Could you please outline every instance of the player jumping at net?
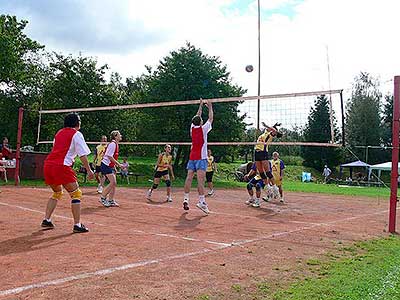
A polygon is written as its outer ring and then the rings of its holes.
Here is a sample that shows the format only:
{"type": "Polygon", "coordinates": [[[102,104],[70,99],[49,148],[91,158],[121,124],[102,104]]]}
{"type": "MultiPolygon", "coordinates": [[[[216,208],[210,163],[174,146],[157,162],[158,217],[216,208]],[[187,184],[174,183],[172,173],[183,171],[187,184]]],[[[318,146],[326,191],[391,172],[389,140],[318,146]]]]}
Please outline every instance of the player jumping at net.
{"type": "Polygon", "coordinates": [[[277,127],[281,124],[277,123],[272,127],[267,126],[264,122],[262,123],[265,128],[264,132],[258,137],[257,142],[255,146],[255,159],[257,170],[264,181],[265,185],[269,183],[272,185],[272,189],[275,194],[279,194],[279,190],[275,183],[274,179],[268,159],[269,160],[268,147],[274,137],[280,137],[283,135],[279,133],[277,127]]]}
{"type": "Polygon", "coordinates": [[[102,193],[104,187],[105,177],[101,172],[101,162],[104,156],[106,148],[107,148],[107,136],[103,135],[101,138],[101,142],[95,149],[94,158],[95,172],[96,180],[98,184],[97,192],[100,194],[102,193]]]}
{"type": "Polygon", "coordinates": [[[151,200],[152,193],[158,186],[162,177],[163,181],[164,180],[167,187],[167,202],[172,202],[171,189],[171,180],[175,180],[172,163],[172,157],[171,153],[172,149],[171,145],[167,144],[164,148],[164,152],[159,155],[158,158],[152,186],[147,193],[147,200],[151,200]],[[172,175],[170,180],[170,173],[172,175]]]}
{"type": "Polygon", "coordinates": [[[185,181],[183,206],[184,210],[189,210],[189,194],[194,174],[195,172],[197,175],[197,180],[199,199],[197,207],[207,214],[209,214],[208,206],[205,200],[204,187],[205,176],[208,163],[207,160],[207,138],[208,132],[212,129],[213,115],[213,110],[211,100],[206,101],[200,100],[199,108],[196,115],[192,119],[190,131],[192,142],[189,160],[187,167],[187,176],[185,181]],[[203,121],[201,117],[202,113],[203,103],[208,107],[208,119],[203,125],[203,121]]]}
{"type": "Polygon", "coordinates": [[[105,207],[116,206],[118,207],[119,205],[114,198],[117,184],[115,166],[121,168],[121,165],[118,161],[119,152],[119,148],[118,143],[122,140],[122,136],[119,131],[116,130],[111,132],[110,140],[111,140],[107,147],[103,158],[101,164],[101,173],[106,176],[110,183],[104,188],[100,198],[100,201],[105,207]]]}
{"type": "Polygon", "coordinates": [[[55,209],[59,200],[62,198],[63,188],[68,192],[71,198],[71,208],[74,220],[73,233],[84,233],[90,231],[80,221],[80,214],[82,193],[78,184],[76,174],[72,168],[75,157],[78,155],[87,172],[89,179],[93,179],[94,175],[89,165],[87,155],[91,153],[87,145],[81,132],[79,131],[81,123],[80,117],[76,113],[71,113],[66,116],[64,120],[64,128],[58,131],[54,139],[53,147],[50,153],[47,157],[44,164],[44,173],[45,183],[51,187],[53,194],[48,201],[45,213],[45,218],[40,226],[51,229],[55,227],[50,217],[55,209]]]}

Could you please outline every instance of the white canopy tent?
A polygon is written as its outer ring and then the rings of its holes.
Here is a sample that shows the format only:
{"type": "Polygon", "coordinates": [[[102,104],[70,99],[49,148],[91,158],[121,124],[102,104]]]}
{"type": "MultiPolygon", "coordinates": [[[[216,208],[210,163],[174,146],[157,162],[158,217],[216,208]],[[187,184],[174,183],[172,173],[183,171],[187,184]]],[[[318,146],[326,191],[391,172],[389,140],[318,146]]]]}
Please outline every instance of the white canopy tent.
{"type": "MultiPolygon", "coordinates": [[[[382,170],[383,171],[391,171],[392,163],[391,161],[387,162],[374,165],[371,165],[369,169],[369,174],[368,178],[370,179],[372,171],[375,170],[377,170],[378,174],[378,178],[380,178],[382,170]]],[[[398,165],[399,173],[400,171],[400,166],[398,165]]]]}

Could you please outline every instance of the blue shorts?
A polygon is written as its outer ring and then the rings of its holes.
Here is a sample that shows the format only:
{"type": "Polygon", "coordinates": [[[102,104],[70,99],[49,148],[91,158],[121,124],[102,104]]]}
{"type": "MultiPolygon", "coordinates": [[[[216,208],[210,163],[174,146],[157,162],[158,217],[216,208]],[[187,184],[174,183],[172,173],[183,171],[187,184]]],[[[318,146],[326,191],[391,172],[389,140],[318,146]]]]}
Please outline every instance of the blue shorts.
{"type": "Polygon", "coordinates": [[[108,166],[103,163],[102,162],[100,167],[101,169],[101,173],[104,175],[111,174],[115,172],[115,169],[108,166]]]}
{"type": "Polygon", "coordinates": [[[206,171],[208,164],[208,163],[207,159],[202,159],[200,160],[189,160],[188,164],[187,165],[187,170],[191,170],[195,171],[195,172],[199,170],[206,171]]]}
{"type": "Polygon", "coordinates": [[[265,186],[264,181],[262,179],[258,179],[258,180],[254,178],[252,178],[249,183],[253,185],[255,188],[258,184],[262,190],[265,186]]]}

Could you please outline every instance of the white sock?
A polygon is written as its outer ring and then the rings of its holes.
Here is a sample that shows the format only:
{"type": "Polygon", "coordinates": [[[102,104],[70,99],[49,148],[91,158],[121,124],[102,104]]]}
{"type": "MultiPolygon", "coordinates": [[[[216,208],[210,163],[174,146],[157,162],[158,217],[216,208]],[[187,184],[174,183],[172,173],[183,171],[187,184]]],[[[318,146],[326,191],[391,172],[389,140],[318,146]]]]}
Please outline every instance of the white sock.
{"type": "Polygon", "coordinates": [[[81,223],[76,223],[75,226],[81,227],[81,223]]]}
{"type": "Polygon", "coordinates": [[[44,219],[48,222],[51,222],[51,219],[44,219]]]}
{"type": "Polygon", "coordinates": [[[184,193],[184,201],[189,202],[189,193],[184,193]]]}
{"type": "Polygon", "coordinates": [[[205,196],[203,195],[199,195],[199,202],[202,204],[206,204],[205,200],[205,196]]]}

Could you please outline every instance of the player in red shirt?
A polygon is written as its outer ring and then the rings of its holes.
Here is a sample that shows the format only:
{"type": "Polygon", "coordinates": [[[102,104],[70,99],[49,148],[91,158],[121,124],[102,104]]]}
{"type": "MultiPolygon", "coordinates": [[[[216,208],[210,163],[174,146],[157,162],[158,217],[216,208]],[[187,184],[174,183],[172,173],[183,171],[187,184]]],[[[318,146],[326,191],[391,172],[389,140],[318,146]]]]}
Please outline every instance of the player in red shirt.
{"type": "Polygon", "coordinates": [[[205,101],[201,100],[197,114],[192,118],[192,122],[190,130],[192,141],[192,143],[189,160],[187,167],[188,172],[187,175],[184,188],[184,197],[183,206],[184,210],[189,210],[189,194],[194,173],[197,173],[197,177],[199,198],[199,202],[197,203],[197,207],[207,214],[210,213],[205,199],[204,190],[204,186],[206,171],[208,165],[207,156],[207,138],[208,132],[212,129],[213,115],[213,110],[211,100],[205,101]],[[201,117],[203,104],[207,105],[209,112],[208,121],[204,125],[201,117]]]}
{"type": "Polygon", "coordinates": [[[80,117],[76,113],[71,113],[66,116],[64,120],[64,128],[58,131],[55,136],[52,150],[45,160],[44,167],[44,173],[45,183],[51,187],[53,191],[53,195],[48,201],[45,213],[45,218],[40,226],[51,229],[55,227],[51,220],[51,216],[55,209],[58,202],[62,197],[64,187],[70,195],[71,199],[71,208],[74,220],[73,232],[78,233],[88,232],[88,230],[84,225],[80,223],[80,213],[82,192],[79,187],[75,173],[72,168],[76,156],[80,156],[79,157],[87,171],[88,179],[93,179],[94,175],[89,165],[87,157],[90,151],[81,132],[79,131],[81,123],[80,117]]]}
{"type": "Polygon", "coordinates": [[[10,158],[12,151],[8,143],[8,138],[4,136],[2,144],[0,146],[1,154],[2,158],[5,158],[6,160],[10,159],[10,158]]]}
{"type": "Polygon", "coordinates": [[[121,168],[121,165],[118,161],[119,152],[119,148],[118,143],[122,140],[122,136],[119,131],[116,130],[111,132],[110,142],[107,147],[101,163],[101,173],[109,180],[109,184],[103,190],[100,198],[100,202],[106,207],[115,206],[120,206],[114,199],[117,182],[115,174],[115,166],[121,168]]]}

